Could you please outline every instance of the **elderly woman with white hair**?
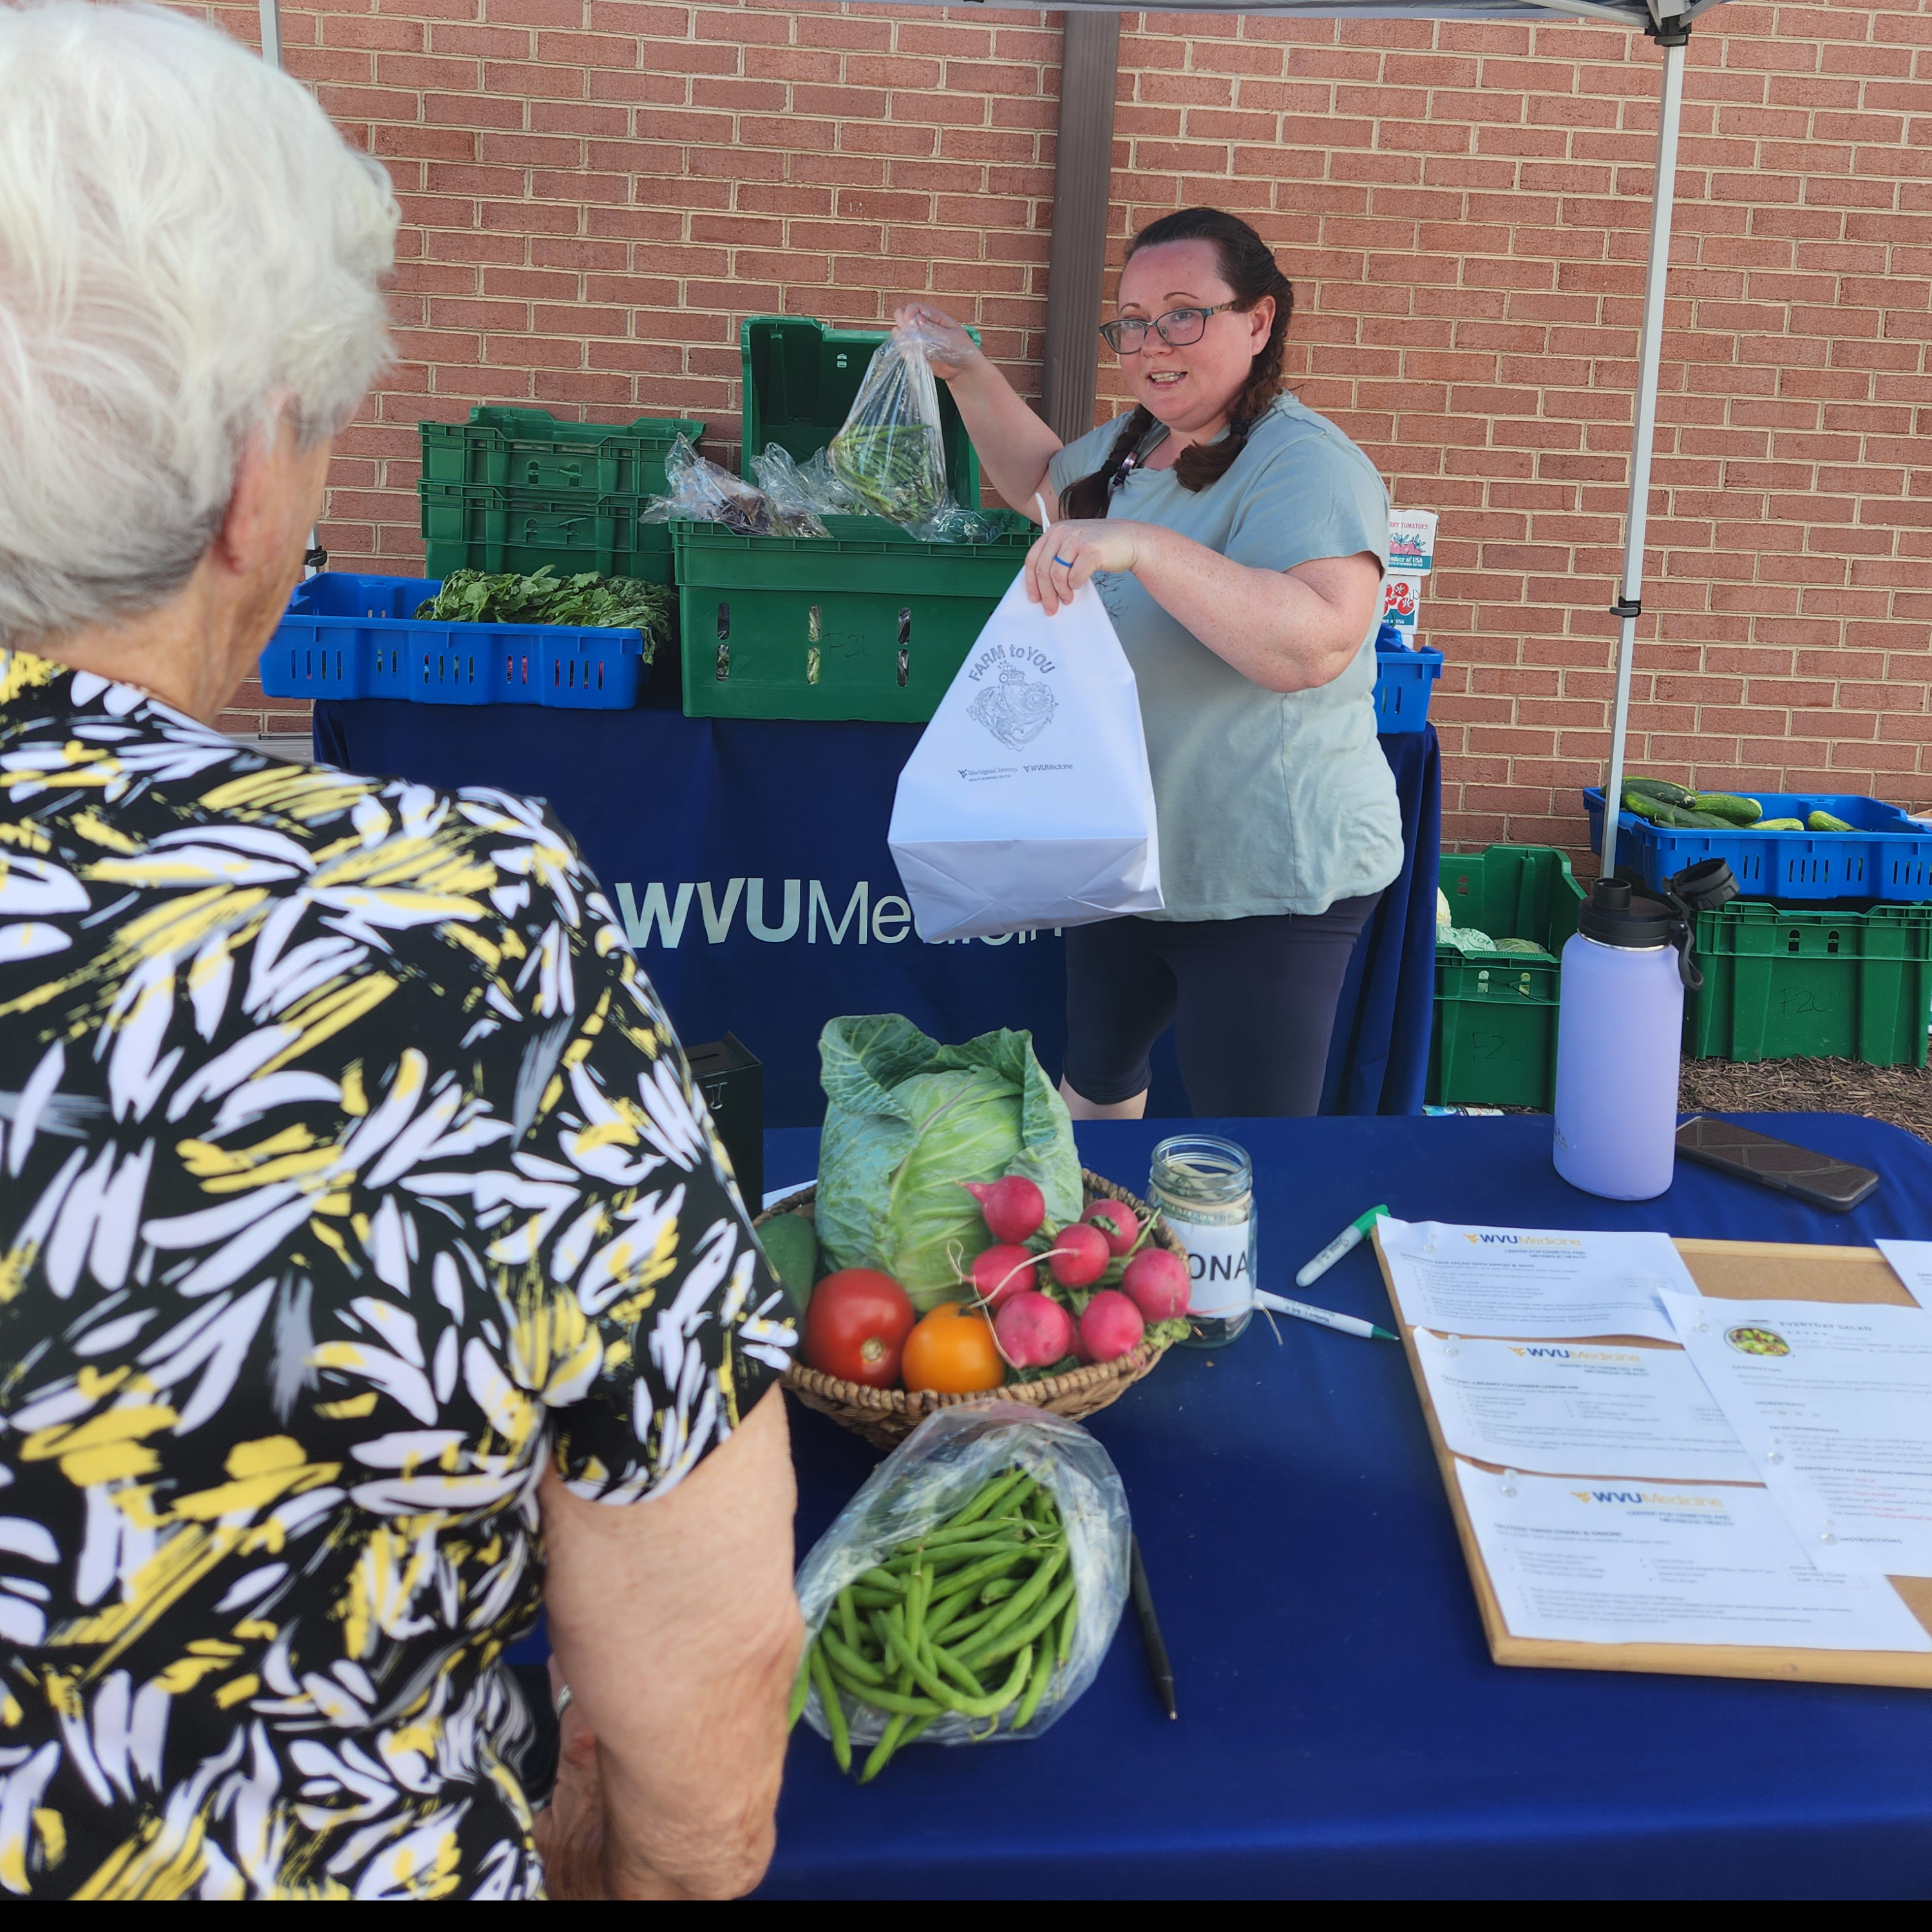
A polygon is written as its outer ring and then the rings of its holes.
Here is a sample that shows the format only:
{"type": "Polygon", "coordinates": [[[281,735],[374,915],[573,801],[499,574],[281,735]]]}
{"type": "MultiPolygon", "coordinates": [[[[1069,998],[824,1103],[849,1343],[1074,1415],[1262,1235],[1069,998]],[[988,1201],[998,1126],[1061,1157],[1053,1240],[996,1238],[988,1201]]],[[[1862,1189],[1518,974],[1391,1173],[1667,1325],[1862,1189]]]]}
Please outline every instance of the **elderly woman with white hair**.
{"type": "Polygon", "coordinates": [[[149,9],[61,3],[0,11],[0,1897],[540,1897],[617,1895],[733,1894],[755,1883],[768,1858],[799,1618],[790,1588],[792,1484],[777,1374],[794,1337],[677,1043],[595,880],[539,804],[269,763],[211,728],[269,634],[299,573],[331,448],[380,364],[396,209],[380,168],[346,147],[304,91],[209,28],[149,9]],[[568,1700],[556,1801],[534,1819],[514,1767],[529,1716],[501,1658],[543,1608],[568,1700]]]}

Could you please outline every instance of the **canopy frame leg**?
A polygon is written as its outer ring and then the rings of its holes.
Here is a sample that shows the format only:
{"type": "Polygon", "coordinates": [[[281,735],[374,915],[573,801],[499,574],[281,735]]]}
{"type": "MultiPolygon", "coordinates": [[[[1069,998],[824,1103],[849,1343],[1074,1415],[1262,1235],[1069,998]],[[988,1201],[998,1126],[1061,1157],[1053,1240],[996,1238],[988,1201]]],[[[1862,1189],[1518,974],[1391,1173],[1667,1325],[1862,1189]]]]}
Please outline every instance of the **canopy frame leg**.
{"type": "Polygon", "coordinates": [[[1614,877],[1637,617],[1640,615],[1646,530],[1683,88],[1688,28],[1659,36],[1663,54],[1661,97],[1649,243],[1640,341],[1638,375],[1621,593],[1610,608],[1618,620],[1611,751],[1605,784],[1600,869],[1602,877],[1614,877]]]}

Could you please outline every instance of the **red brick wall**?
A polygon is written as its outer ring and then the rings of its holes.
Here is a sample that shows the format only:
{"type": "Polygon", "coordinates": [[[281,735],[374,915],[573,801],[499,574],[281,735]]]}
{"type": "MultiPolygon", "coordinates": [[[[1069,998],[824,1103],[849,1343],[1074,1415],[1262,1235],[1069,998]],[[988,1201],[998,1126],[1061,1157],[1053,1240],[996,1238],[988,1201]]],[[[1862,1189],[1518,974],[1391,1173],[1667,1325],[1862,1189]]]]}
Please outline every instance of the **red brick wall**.
{"type": "MultiPolygon", "coordinates": [[[[872,322],[915,292],[950,302],[1029,392],[1040,354],[1060,34],[1054,16],[874,6],[640,4],[640,0],[368,0],[284,15],[287,64],[393,172],[406,218],[395,301],[400,363],[340,443],[324,539],[344,566],[404,572],[417,566],[415,421],[504,400],[620,419],[640,410],[698,415],[734,444],[740,318],[771,310],[872,322]]],[[[1433,712],[1444,742],[1448,837],[1581,844],[1578,792],[1606,752],[1612,622],[1660,58],[1646,44],[1605,26],[1320,22],[1142,14],[1124,22],[1114,231],[1193,200],[1233,206],[1262,228],[1298,285],[1294,368],[1300,392],[1372,454],[1400,502],[1443,513],[1423,626],[1450,660],[1433,712]]],[[[1865,790],[1916,806],[1932,802],[1931,466],[1920,458],[1932,301],[1932,16],[1922,4],[1731,4],[1699,25],[1690,50],[1632,756],[1639,770],[1746,788],[1865,790]]],[[[215,12],[252,41],[252,8],[215,12]]]]}

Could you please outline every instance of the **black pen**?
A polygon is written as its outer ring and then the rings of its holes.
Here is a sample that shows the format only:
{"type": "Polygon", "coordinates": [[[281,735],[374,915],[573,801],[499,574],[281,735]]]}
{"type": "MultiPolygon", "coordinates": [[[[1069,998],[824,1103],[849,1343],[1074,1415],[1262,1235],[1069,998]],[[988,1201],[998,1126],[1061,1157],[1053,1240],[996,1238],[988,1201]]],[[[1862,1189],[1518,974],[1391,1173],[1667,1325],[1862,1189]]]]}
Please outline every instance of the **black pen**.
{"type": "Polygon", "coordinates": [[[1178,1718],[1172,1670],[1152,1599],[1137,1535],[1130,1535],[1130,1593],[1139,1628],[1142,1646],[1154,1686],[1169,1720],[1178,1718]]]}

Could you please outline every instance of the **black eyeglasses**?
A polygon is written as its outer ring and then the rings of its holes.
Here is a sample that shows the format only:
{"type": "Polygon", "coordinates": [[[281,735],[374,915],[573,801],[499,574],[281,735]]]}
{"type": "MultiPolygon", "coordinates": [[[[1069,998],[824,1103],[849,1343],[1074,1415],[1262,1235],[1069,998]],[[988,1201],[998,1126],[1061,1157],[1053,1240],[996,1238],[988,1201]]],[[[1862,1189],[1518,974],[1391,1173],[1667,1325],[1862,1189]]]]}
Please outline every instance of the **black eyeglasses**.
{"type": "Polygon", "coordinates": [[[1173,346],[1188,346],[1202,339],[1207,320],[1213,315],[1237,307],[1233,302],[1208,307],[1179,308],[1163,315],[1151,323],[1141,317],[1124,317],[1100,326],[1100,333],[1112,350],[1120,355],[1137,353],[1142,349],[1149,327],[1154,328],[1165,343],[1173,346]]]}

